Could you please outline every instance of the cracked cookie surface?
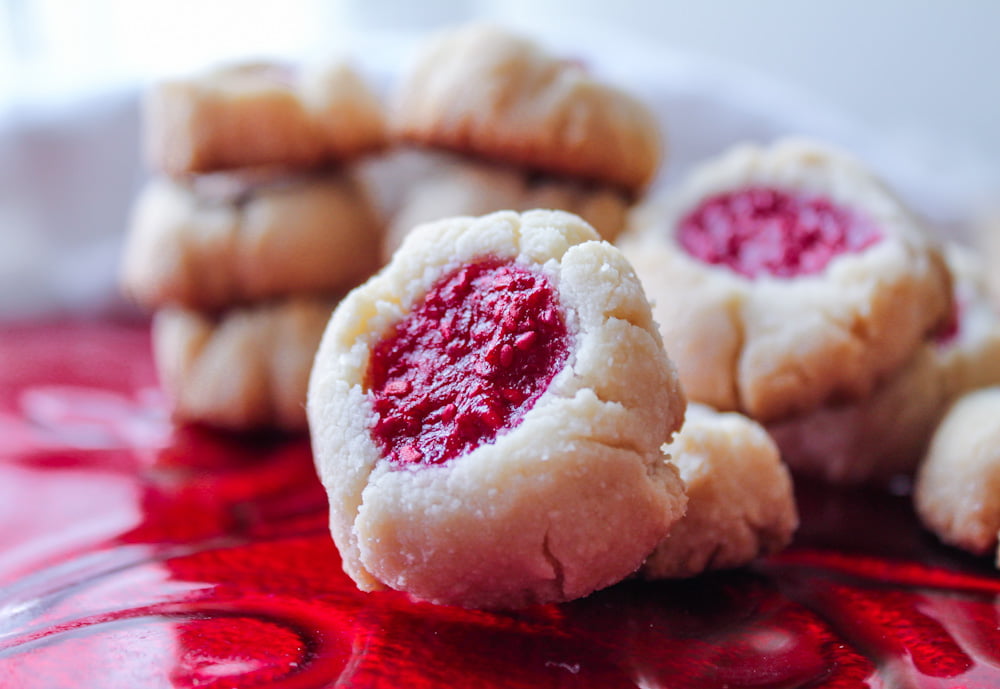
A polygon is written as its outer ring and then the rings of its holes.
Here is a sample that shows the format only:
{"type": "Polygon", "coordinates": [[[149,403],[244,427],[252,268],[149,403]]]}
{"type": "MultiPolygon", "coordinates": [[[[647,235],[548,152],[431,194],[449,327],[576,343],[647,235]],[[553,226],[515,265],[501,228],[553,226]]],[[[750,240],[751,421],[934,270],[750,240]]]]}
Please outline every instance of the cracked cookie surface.
{"type": "MultiPolygon", "coordinates": [[[[389,265],[343,300],[327,327],[313,371],[307,408],[318,470],[330,498],[330,529],[347,572],[363,590],[391,587],[431,601],[477,607],[510,607],[573,599],[612,584],[634,571],[684,510],[685,496],[676,468],[663,460],[660,448],[680,426],[686,405],[673,367],[665,353],[641,285],[619,251],[599,239],[592,228],[574,215],[553,211],[505,212],[474,218],[452,218],[420,226],[409,234],[389,265]],[[500,421],[494,433],[440,462],[395,461],[372,434],[381,417],[371,391],[373,353],[437,289],[448,289],[450,275],[485,262],[542,277],[564,325],[566,354],[532,404],[511,424],[500,421]]],[[[501,364],[507,334],[515,350],[525,333],[512,323],[509,333],[497,328],[501,364]]],[[[529,286],[526,302],[544,304],[529,286]]],[[[491,330],[489,320],[470,324],[491,330]]],[[[542,306],[537,319],[551,320],[542,306]]],[[[484,360],[494,348],[484,347],[484,360]]]]}

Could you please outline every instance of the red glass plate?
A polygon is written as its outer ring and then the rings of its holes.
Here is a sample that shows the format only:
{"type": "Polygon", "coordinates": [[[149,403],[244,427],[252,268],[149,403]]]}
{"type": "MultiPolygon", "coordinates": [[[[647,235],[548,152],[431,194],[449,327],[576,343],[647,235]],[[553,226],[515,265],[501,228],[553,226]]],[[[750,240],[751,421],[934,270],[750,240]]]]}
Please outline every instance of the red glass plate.
{"type": "Polygon", "coordinates": [[[626,582],[579,601],[501,614],[422,604],[394,592],[363,594],[345,577],[326,529],[325,497],[312,469],[308,441],[301,437],[240,437],[170,425],[151,363],[147,327],[102,323],[10,325],[0,333],[0,686],[25,688],[278,687],[657,687],[1000,687],[1000,579],[988,559],[973,558],[940,545],[916,523],[907,496],[798,486],[803,523],[791,549],[748,568],[679,582],[626,582]]]}

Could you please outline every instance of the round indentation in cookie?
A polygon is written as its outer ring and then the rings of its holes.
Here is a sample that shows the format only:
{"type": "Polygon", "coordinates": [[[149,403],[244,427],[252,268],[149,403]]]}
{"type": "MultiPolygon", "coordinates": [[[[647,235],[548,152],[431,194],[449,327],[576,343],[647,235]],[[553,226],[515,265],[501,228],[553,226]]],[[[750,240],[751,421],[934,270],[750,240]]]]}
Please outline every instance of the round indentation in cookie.
{"type": "Polygon", "coordinates": [[[371,433],[385,456],[400,465],[442,463],[494,440],[497,435],[516,427],[566,361],[569,352],[567,328],[552,285],[542,273],[511,262],[488,258],[464,266],[442,277],[408,316],[374,348],[368,370],[368,386],[378,418],[371,433]]]}
{"type": "Polygon", "coordinates": [[[753,187],[709,197],[681,220],[678,236],[681,246],[691,255],[709,264],[723,265],[742,275],[753,278],[764,274],[787,279],[821,272],[832,259],[841,254],[859,252],[879,241],[882,235],[876,226],[862,214],[840,206],[823,197],[791,193],[778,189],[762,187],[753,187]]]}

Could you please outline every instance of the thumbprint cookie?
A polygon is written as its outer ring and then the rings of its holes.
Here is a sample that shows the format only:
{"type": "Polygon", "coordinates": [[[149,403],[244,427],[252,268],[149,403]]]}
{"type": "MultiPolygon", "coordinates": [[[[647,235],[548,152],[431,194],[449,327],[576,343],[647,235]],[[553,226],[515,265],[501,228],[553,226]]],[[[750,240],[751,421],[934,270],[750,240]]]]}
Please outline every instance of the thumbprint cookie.
{"type": "Polygon", "coordinates": [[[902,366],[949,314],[951,297],[950,276],[941,255],[921,223],[862,164],[846,154],[805,140],[787,139],[765,148],[745,144],[702,166],[664,200],[636,214],[634,232],[622,246],[649,292],[668,349],[690,398],[720,409],[741,411],[760,421],[772,421],[811,410],[828,401],[863,398],[883,379],[902,366]]]}
{"type": "Polygon", "coordinates": [[[225,65],[201,74],[159,82],[150,89],[144,100],[144,148],[150,168],[171,176],[264,166],[299,169],[343,162],[387,146],[387,132],[382,104],[357,72],[345,63],[294,66],[273,62],[250,62],[225,65]]]}
{"type": "Polygon", "coordinates": [[[532,170],[600,182],[634,193],[646,187],[658,169],[663,150],[657,119],[647,107],[627,92],[593,77],[581,62],[554,56],[532,40],[494,26],[475,24],[441,33],[425,45],[401,83],[389,110],[389,129],[399,141],[465,154],[490,161],[525,167],[532,170]]]}
{"type": "Polygon", "coordinates": [[[380,264],[381,224],[362,184],[348,172],[283,176],[266,175],[259,172],[201,174],[183,181],[160,178],[150,181],[136,202],[122,261],[123,291],[147,309],[170,305],[202,310],[217,310],[244,303],[307,294],[343,293],[368,278],[380,264]]]}
{"type": "Polygon", "coordinates": [[[311,376],[307,409],[317,468],[329,496],[331,532],[347,572],[363,590],[394,588],[424,600],[470,607],[506,608],[573,599],[614,583],[634,572],[684,511],[684,487],[674,466],[663,459],[661,448],[681,426],[686,402],[637,277],[621,253],[579,218],[561,211],[536,211],[444,219],[413,229],[387,266],[340,302],[324,335],[311,376]]]}

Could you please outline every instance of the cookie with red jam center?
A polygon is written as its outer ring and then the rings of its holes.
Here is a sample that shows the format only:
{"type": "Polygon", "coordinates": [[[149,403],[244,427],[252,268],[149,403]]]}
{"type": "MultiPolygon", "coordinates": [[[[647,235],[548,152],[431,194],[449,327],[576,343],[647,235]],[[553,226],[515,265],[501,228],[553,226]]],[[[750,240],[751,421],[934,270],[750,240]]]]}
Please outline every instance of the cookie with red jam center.
{"type": "Polygon", "coordinates": [[[329,496],[331,531],[347,572],[364,591],[390,587],[429,601],[475,607],[511,607],[573,599],[614,583],[634,572],[683,512],[686,498],[680,476],[659,450],[680,427],[686,403],[635,272],[621,254],[576,216],[556,211],[505,212],[474,218],[453,218],[420,226],[410,233],[388,266],[341,302],[329,324],[314,365],[307,408],[317,466],[329,496]]]}
{"type": "Polygon", "coordinates": [[[708,264],[725,266],[735,272],[750,278],[766,275],[789,278],[819,273],[838,255],[861,251],[881,240],[881,235],[874,223],[863,215],[837,205],[821,195],[811,196],[775,188],[749,187],[705,199],[682,219],[678,231],[678,240],[688,254],[708,264]]]}
{"type": "Polygon", "coordinates": [[[789,138],[767,148],[744,144],[705,164],[661,202],[654,201],[633,216],[630,237],[621,244],[650,294],[665,342],[690,398],[721,409],[742,411],[761,421],[773,421],[808,412],[826,403],[865,398],[879,382],[901,367],[950,313],[950,277],[942,256],[916,218],[861,163],[842,152],[809,141],[789,138]]]}

